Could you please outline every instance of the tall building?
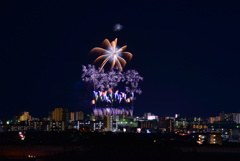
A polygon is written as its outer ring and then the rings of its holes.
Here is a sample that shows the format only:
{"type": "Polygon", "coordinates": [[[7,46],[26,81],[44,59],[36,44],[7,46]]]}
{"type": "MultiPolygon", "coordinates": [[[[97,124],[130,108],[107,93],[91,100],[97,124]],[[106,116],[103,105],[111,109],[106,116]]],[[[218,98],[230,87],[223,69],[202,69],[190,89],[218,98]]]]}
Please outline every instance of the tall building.
{"type": "Polygon", "coordinates": [[[83,120],[84,120],[84,113],[81,111],[77,112],[75,112],[75,119],[76,121],[83,120]]]}
{"type": "Polygon", "coordinates": [[[55,111],[52,111],[51,114],[51,119],[49,120],[55,120],[55,111]]]}
{"type": "Polygon", "coordinates": [[[238,124],[240,124],[240,113],[237,113],[236,115],[235,122],[238,124]]]}
{"type": "Polygon", "coordinates": [[[166,122],[167,118],[165,117],[159,117],[159,128],[165,128],[166,130],[166,122]]]}
{"type": "Polygon", "coordinates": [[[174,132],[174,126],[173,119],[167,119],[166,122],[167,126],[166,131],[167,132],[169,133],[174,132]]]}
{"type": "Polygon", "coordinates": [[[55,108],[55,109],[52,113],[52,120],[57,121],[68,121],[68,109],[64,108],[55,108]]]}
{"type": "Polygon", "coordinates": [[[227,114],[226,115],[223,111],[221,114],[220,112],[220,121],[233,121],[233,116],[234,114],[233,113],[227,114]]]}
{"type": "Polygon", "coordinates": [[[84,113],[81,111],[77,112],[71,112],[70,115],[70,120],[73,121],[80,121],[84,120],[84,113]]]}
{"type": "Polygon", "coordinates": [[[76,113],[72,112],[70,114],[70,119],[71,121],[75,121],[75,114],[76,113]]]}
{"type": "Polygon", "coordinates": [[[220,116],[215,116],[217,117],[209,117],[209,123],[212,124],[216,121],[220,121],[221,120],[220,116]]]}
{"type": "Polygon", "coordinates": [[[106,131],[113,131],[113,116],[112,115],[110,116],[105,116],[104,121],[104,127],[106,131]]]}
{"type": "Polygon", "coordinates": [[[222,113],[220,113],[219,117],[220,115],[220,121],[224,121],[224,110],[222,113]]]}
{"type": "Polygon", "coordinates": [[[159,130],[165,131],[169,133],[172,132],[174,132],[174,124],[173,119],[171,119],[167,117],[159,117],[159,130]]]}

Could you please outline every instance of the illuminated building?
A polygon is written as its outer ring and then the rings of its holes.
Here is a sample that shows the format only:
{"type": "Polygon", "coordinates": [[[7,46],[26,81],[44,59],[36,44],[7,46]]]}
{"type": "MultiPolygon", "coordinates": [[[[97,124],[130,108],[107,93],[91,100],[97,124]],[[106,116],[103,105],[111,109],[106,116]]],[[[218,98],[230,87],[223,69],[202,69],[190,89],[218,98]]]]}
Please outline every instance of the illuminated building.
{"type": "Polygon", "coordinates": [[[202,144],[206,143],[207,144],[215,144],[222,145],[222,138],[220,133],[197,133],[193,135],[193,137],[196,141],[197,143],[201,145],[202,144]]]}
{"type": "Polygon", "coordinates": [[[174,132],[174,127],[173,120],[171,119],[167,119],[166,122],[167,123],[167,127],[166,132],[167,132],[169,133],[174,132]]]}
{"type": "Polygon", "coordinates": [[[158,129],[158,121],[156,120],[140,120],[139,122],[139,126],[141,129],[145,129],[143,128],[148,129],[153,129],[151,130],[155,129],[154,130],[158,129]]]}
{"type": "Polygon", "coordinates": [[[29,129],[34,130],[42,130],[42,122],[40,121],[29,121],[28,125],[29,123],[29,129]]]}
{"type": "Polygon", "coordinates": [[[222,139],[221,134],[208,134],[206,137],[206,141],[210,144],[217,144],[222,145],[222,139]]]}
{"type": "Polygon", "coordinates": [[[221,113],[220,114],[220,121],[233,121],[233,115],[231,112],[230,114],[226,114],[223,112],[221,113]]]}
{"type": "Polygon", "coordinates": [[[215,116],[217,117],[209,117],[209,123],[213,124],[215,121],[220,121],[220,116],[215,116]]]}
{"type": "Polygon", "coordinates": [[[98,116],[96,116],[92,113],[90,117],[90,121],[96,121],[96,117],[98,116]]]}
{"type": "Polygon", "coordinates": [[[101,131],[102,130],[103,122],[99,121],[97,122],[92,122],[91,125],[91,129],[93,129],[93,131],[101,131]]]}
{"type": "Polygon", "coordinates": [[[57,121],[68,121],[68,109],[64,108],[55,108],[55,109],[52,113],[52,120],[57,121]]]}
{"type": "Polygon", "coordinates": [[[129,132],[136,131],[139,126],[139,123],[133,120],[135,119],[132,118],[120,118],[119,121],[113,122],[113,130],[116,131],[124,131],[125,128],[125,132],[129,132]]]}
{"type": "Polygon", "coordinates": [[[198,135],[196,135],[196,142],[200,145],[204,143],[205,141],[206,135],[200,134],[198,135]]]}
{"type": "Polygon", "coordinates": [[[183,126],[187,126],[189,124],[186,117],[184,118],[177,118],[174,122],[174,126],[179,127],[183,126]]]}
{"type": "Polygon", "coordinates": [[[38,120],[29,120],[27,121],[21,121],[13,123],[11,123],[9,130],[10,131],[25,131],[29,130],[34,131],[40,131],[44,129],[42,129],[43,125],[43,122],[38,120]]]}
{"type": "Polygon", "coordinates": [[[24,121],[31,120],[31,115],[30,117],[29,112],[24,111],[21,116],[20,115],[19,121],[24,121]]]}
{"type": "Polygon", "coordinates": [[[223,112],[218,115],[220,116],[213,117],[209,117],[209,123],[212,124],[215,122],[237,122],[235,123],[240,124],[240,113],[229,113],[227,114],[223,112]]]}
{"type": "Polygon", "coordinates": [[[167,118],[165,117],[159,117],[159,130],[162,131],[166,131],[167,127],[167,123],[166,122],[167,118]]]}
{"type": "Polygon", "coordinates": [[[240,113],[230,113],[231,116],[232,114],[232,119],[235,123],[236,121],[236,124],[240,124],[240,113]]]}
{"type": "Polygon", "coordinates": [[[25,131],[29,130],[29,126],[28,126],[27,122],[22,122],[24,121],[20,122],[19,124],[14,125],[14,124],[10,126],[10,131],[25,131]]]}
{"type": "Polygon", "coordinates": [[[190,129],[190,131],[194,132],[192,131],[196,132],[200,132],[207,131],[208,127],[207,125],[197,124],[191,124],[190,129]]]}
{"type": "Polygon", "coordinates": [[[169,117],[159,117],[159,130],[162,131],[170,133],[168,132],[174,132],[174,124],[173,119],[169,119],[169,117]]]}
{"type": "Polygon", "coordinates": [[[71,121],[75,121],[75,114],[76,113],[72,112],[70,114],[70,119],[71,121]]]}
{"type": "Polygon", "coordinates": [[[57,121],[62,121],[63,113],[63,108],[55,108],[54,113],[54,120],[57,121]]]}
{"type": "Polygon", "coordinates": [[[70,115],[70,120],[73,121],[77,121],[84,120],[84,113],[81,111],[77,112],[71,112],[70,115]]]}
{"type": "Polygon", "coordinates": [[[240,113],[237,113],[236,115],[235,122],[238,124],[240,124],[240,113]]]}
{"type": "Polygon", "coordinates": [[[76,121],[80,120],[84,120],[84,113],[81,111],[77,112],[75,112],[75,119],[76,121]]]}
{"type": "Polygon", "coordinates": [[[157,120],[158,122],[158,116],[152,115],[150,116],[149,117],[148,115],[147,120],[157,120]]]}
{"type": "Polygon", "coordinates": [[[50,131],[65,131],[66,129],[66,125],[64,121],[50,121],[50,131]]]}
{"type": "Polygon", "coordinates": [[[113,131],[113,116],[105,116],[104,119],[104,125],[105,131],[113,131]]]}

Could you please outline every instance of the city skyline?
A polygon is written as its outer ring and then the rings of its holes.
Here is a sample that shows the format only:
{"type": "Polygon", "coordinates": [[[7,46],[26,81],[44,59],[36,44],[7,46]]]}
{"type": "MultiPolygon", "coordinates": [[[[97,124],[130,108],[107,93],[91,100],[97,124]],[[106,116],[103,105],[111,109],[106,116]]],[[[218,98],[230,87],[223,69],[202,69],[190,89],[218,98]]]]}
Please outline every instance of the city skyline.
{"type": "Polygon", "coordinates": [[[143,92],[135,102],[134,115],[140,115],[148,111],[157,115],[172,116],[176,113],[188,116],[214,116],[223,111],[227,113],[234,112],[239,112],[240,102],[239,84],[240,78],[239,72],[240,66],[239,62],[240,58],[238,48],[240,32],[240,23],[238,19],[240,12],[234,2],[227,2],[219,1],[218,3],[210,2],[154,2],[148,3],[138,2],[137,6],[131,2],[127,5],[117,5],[113,8],[101,2],[94,7],[89,3],[84,5],[79,2],[67,3],[21,2],[4,2],[2,6],[0,27],[1,41],[0,45],[1,53],[1,78],[0,82],[1,86],[0,119],[7,119],[22,111],[29,111],[36,117],[46,117],[45,111],[49,111],[54,108],[67,108],[71,111],[83,111],[87,113],[91,113],[90,100],[85,96],[86,90],[81,80],[82,66],[94,62],[87,56],[93,47],[100,46],[101,42],[106,38],[112,41],[117,37],[119,46],[128,45],[127,50],[133,54],[132,59],[123,70],[136,69],[145,78],[141,85],[143,92]],[[118,23],[125,27],[117,32],[113,30],[113,26],[118,23]]]}
{"type": "Polygon", "coordinates": [[[56,121],[65,121],[67,122],[71,120],[76,117],[80,117],[76,115],[81,115],[81,119],[82,118],[86,118],[83,120],[87,121],[88,120],[88,116],[100,117],[107,116],[115,116],[113,115],[120,116],[125,116],[128,118],[132,118],[145,117],[150,114],[151,116],[155,116],[151,119],[157,119],[162,117],[171,118],[182,118],[191,119],[196,118],[194,117],[200,118],[209,123],[213,123],[214,121],[218,121],[223,120],[223,116],[224,114],[229,115],[239,115],[239,121],[240,119],[240,112],[229,112],[227,113],[223,111],[215,114],[216,115],[204,116],[197,115],[193,116],[189,116],[183,115],[180,113],[176,113],[173,115],[156,115],[150,111],[146,112],[146,111],[140,115],[137,115],[129,116],[125,114],[107,114],[107,113],[103,115],[95,115],[94,110],[89,113],[85,113],[82,111],[71,111],[70,112],[68,108],[54,108],[49,111],[47,111],[45,116],[43,117],[37,117],[31,114],[31,111],[22,111],[18,113],[16,113],[12,116],[6,119],[0,119],[0,121],[4,121],[4,122],[8,121],[12,121],[13,122],[18,120],[20,121],[33,120],[38,119],[36,120],[48,121],[52,119],[56,121]],[[60,116],[60,115],[64,115],[65,116],[60,116]],[[65,119],[62,118],[64,117],[65,119]]]}

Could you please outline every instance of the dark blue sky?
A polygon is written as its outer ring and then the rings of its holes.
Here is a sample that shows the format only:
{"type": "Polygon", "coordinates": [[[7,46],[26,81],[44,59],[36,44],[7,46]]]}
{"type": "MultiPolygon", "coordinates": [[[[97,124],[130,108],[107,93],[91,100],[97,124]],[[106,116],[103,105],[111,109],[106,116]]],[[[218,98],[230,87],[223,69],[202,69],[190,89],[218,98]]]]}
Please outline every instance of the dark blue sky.
{"type": "Polygon", "coordinates": [[[86,113],[91,111],[85,106],[84,95],[84,88],[81,82],[81,66],[92,63],[87,56],[89,51],[95,46],[99,46],[106,37],[112,41],[117,37],[119,46],[128,45],[127,50],[133,54],[133,58],[124,70],[135,69],[145,78],[141,86],[144,93],[137,98],[135,105],[135,115],[143,115],[143,112],[150,112],[162,116],[177,113],[187,116],[213,116],[224,110],[226,112],[240,112],[240,77],[239,73],[240,65],[239,47],[240,27],[240,17],[239,4],[226,1],[203,1],[176,1],[166,0],[162,1],[130,2],[114,1],[110,3],[94,2],[85,3],[77,2],[22,1],[0,2],[0,90],[1,94],[0,105],[1,110],[0,119],[9,119],[26,109],[32,116],[39,117],[47,116],[48,112],[57,107],[65,107],[72,111],[82,110],[86,113]],[[119,23],[124,26],[121,32],[113,32],[113,25],[119,23]]]}

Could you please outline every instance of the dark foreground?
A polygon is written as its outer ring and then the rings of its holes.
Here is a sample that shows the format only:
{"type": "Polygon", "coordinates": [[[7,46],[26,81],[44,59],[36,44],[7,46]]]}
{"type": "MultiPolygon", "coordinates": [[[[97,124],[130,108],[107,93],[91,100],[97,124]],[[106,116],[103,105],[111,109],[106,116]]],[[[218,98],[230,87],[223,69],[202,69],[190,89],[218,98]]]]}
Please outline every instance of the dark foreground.
{"type": "Polygon", "coordinates": [[[129,160],[133,161],[138,160],[142,161],[153,160],[179,160],[177,161],[185,160],[204,161],[217,160],[228,160],[235,159],[240,157],[240,145],[236,143],[225,143],[222,145],[197,145],[194,140],[191,139],[191,136],[182,136],[167,134],[134,134],[130,133],[128,134],[98,133],[81,133],[72,131],[70,132],[32,132],[26,133],[26,139],[23,141],[19,139],[17,133],[6,133],[0,134],[0,160],[34,160],[51,161],[55,160],[62,161],[109,161],[107,160],[122,161],[129,160]]]}

